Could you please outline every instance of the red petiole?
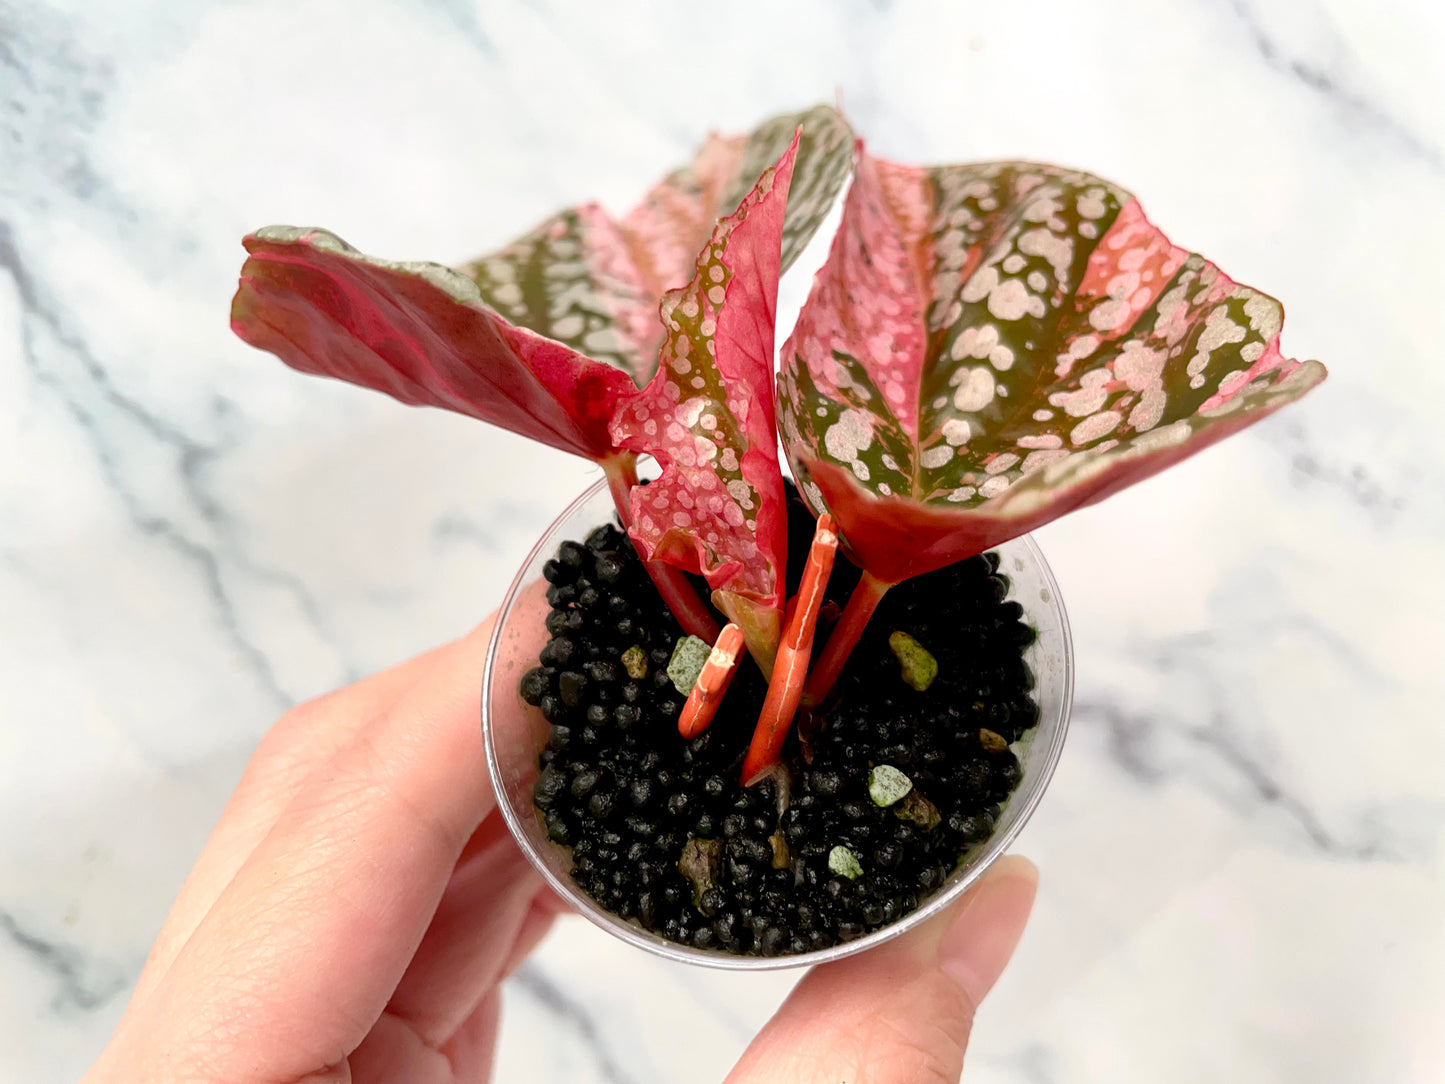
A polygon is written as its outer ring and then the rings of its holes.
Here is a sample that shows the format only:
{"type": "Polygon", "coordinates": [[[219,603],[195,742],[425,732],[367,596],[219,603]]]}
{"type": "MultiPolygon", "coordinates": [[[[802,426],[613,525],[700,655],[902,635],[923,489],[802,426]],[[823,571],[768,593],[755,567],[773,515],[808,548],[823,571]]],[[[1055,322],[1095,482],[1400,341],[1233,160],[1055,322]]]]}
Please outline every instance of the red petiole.
{"type": "Polygon", "coordinates": [[[704,731],[711,721],[735,672],[744,643],[744,635],[740,626],[730,622],[722,630],[688,697],[679,718],[679,731],[683,738],[691,739],[704,731]]]}
{"type": "Polygon", "coordinates": [[[818,664],[809,675],[801,697],[804,707],[814,707],[827,697],[852,651],[885,593],[894,585],[875,577],[865,569],[862,577],[852,593],[835,627],[819,656],[818,664]]]}
{"type": "Polygon", "coordinates": [[[764,704],[742,771],[743,785],[750,785],[762,778],[778,760],[800,701],[811,652],[817,617],[836,554],[838,540],[832,515],[824,513],[818,520],[798,594],[793,601],[764,704]]]}

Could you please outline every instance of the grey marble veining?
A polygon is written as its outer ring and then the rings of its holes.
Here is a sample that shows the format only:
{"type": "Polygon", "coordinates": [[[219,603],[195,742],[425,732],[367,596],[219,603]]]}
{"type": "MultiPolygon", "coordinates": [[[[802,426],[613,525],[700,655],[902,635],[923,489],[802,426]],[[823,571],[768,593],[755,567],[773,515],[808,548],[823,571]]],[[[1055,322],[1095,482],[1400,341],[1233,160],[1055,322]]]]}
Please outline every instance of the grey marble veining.
{"type": "MultiPolygon", "coordinates": [[[[509,238],[555,207],[592,196],[621,209],[711,127],[739,130],[768,113],[837,95],[877,152],[918,162],[1018,156],[1073,163],[1120,181],[1173,238],[1286,301],[1285,351],[1326,361],[1332,378],[1303,403],[1154,480],[1039,531],[1075,625],[1079,692],[1069,744],[1049,794],[1018,844],[1044,871],[1037,913],[1014,964],[980,1015],[965,1078],[1002,1084],[1183,1081],[1435,1082],[1445,1078],[1445,571],[1441,253],[1445,251],[1445,13],[1428,0],[1382,6],[1358,0],[1118,0],[1095,4],[749,3],[714,21],[690,5],[282,0],[133,4],[0,1],[0,824],[0,1082],[74,1080],[113,1028],[161,918],[260,734],[284,707],[460,633],[494,606],[538,532],[592,478],[589,466],[479,425],[295,374],[230,337],[225,318],[246,231],[273,221],[320,224],[385,257],[461,260],[509,238]]],[[[578,921],[564,924],[509,988],[498,1080],[635,1084],[717,1079],[785,994],[791,977],[706,974],[642,957],[578,921]]],[[[807,290],[807,257],[782,287],[783,327],[807,290]]]]}

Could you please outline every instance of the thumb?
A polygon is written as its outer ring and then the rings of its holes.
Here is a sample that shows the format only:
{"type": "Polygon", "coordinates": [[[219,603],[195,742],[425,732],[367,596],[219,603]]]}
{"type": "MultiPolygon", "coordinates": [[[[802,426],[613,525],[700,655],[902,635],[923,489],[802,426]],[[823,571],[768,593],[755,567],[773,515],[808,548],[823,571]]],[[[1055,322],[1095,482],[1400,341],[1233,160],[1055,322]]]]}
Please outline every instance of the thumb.
{"type": "Polygon", "coordinates": [[[1031,910],[1038,878],[1036,868],[1026,858],[1011,856],[998,861],[957,905],[907,934],[874,949],[839,962],[816,967],[800,983],[742,1057],[727,1084],[836,1084],[841,1081],[875,1084],[953,1084],[959,1078],[974,1013],[1012,955],[1031,910]]]}

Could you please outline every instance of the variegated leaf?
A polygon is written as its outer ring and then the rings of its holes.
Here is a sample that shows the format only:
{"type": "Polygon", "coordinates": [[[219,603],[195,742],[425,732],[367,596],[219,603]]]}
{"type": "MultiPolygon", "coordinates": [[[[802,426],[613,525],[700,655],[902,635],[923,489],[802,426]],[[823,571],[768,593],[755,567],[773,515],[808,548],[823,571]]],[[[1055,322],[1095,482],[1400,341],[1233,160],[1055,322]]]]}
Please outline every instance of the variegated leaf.
{"type": "MultiPolygon", "coordinates": [[[[659,299],[667,290],[685,285],[694,273],[696,257],[718,220],[736,208],[737,198],[724,207],[742,163],[749,136],[709,135],[690,163],[674,171],[648,191],[641,202],[622,219],[620,226],[638,271],[659,299]]],[[[762,164],[753,175],[754,181],[768,163],[762,164]]],[[[656,320],[656,305],[650,315],[656,320]]]]}
{"type": "Polygon", "coordinates": [[[782,356],[779,409],[785,446],[810,504],[831,510],[854,557],[880,579],[895,581],[973,554],[1116,491],[1265,416],[1324,379],[1322,365],[1285,359],[1277,347],[1283,313],[1275,299],[1234,282],[1208,261],[1171,244],[1128,193],[1094,175],[1048,166],[1010,162],[918,169],[860,157],[839,233],[782,356]]]}
{"type": "Polygon", "coordinates": [[[743,152],[742,163],[734,176],[732,190],[723,197],[723,209],[730,210],[745,194],[762,168],[777,160],[791,142],[795,130],[802,132],[781,240],[780,271],[787,271],[802,253],[828,213],[851,170],[855,138],[850,127],[837,109],[829,106],[817,106],[805,111],[773,117],[751,132],[743,152]]]}
{"type": "Polygon", "coordinates": [[[835,108],[821,104],[807,110],[770,117],[745,137],[709,137],[691,164],[665,178],[622,222],[638,249],[652,256],[657,278],[666,289],[684,283],[692,269],[693,260],[717,218],[733,213],[764,170],[773,165],[790,146],[795,132],[802,133],[781,242],[780,270],[785,272],[803,251],[830,209],[852,166],[854,136],[847,122],[835,108]]]}
{"type": "Polygon", "coordinates": [[[656,313],[661,291],[637,264],[628,237],[598,204],[588,204],[559,213],[504,248],[463,268],[479,289],[482,299],[510,323],[553,339],[584,355],[620,368],[640,387],[653,372],[661,332],[656,313]]]}
{"type": "Polygon", "coordinates": [[[731,215],[719,222],[697,259],[691,284],[667,294],[660,311],[667,333],[657,374],[641,394],[621,405],[611,431],[619,447],[653,455],[664,468],[658,481],[633,489],[631,534],[648,559],[663,559],[706,577],[720,608],[741,627],[756,658],[769,670],[781,628],[786,540],[785,498],[777,451],[772,364],[780,240],[787,196],[798,147],[796,138],[731,215]]]}
{"type": "Polygon", "coordinates": [[[384,392],[407,404],[439,407],[467,414],[573,453],[601,460],[614,452],[607,426],[620,399],[637,393],[628,374],[505,321],[484,305],[472,280],[450,269],[431,263],[396,263],[363,255],[330,232],[318,229],[272,226],[245,238],[248,257],[232,307],[232,327],[244,341],[273,353],[299,371],[336,378],[384,392]]]}
{"type": "Polygon", "coordinates": [[[683,286],[691,276],[696,257],[718,219],[731,213],[760,176],[789,146],[795,130],[801,129],[802,137],[783,233],[781,267],[785,270],[808,243],[831,206],[851,166],[853,136],[844,118],[832,107],[822,106],[769,119],[747,136],[709,136],[690,163],[668,175],[621,222],[614,222],[598,205],[589,204],[554,215],[518,241],[463,268],[476,282],[484,300],[514,325],[530,329],[627,371],[639,386],[651,378],[664,332],[657,319],[658,305],[665,291],[683,286]]]}

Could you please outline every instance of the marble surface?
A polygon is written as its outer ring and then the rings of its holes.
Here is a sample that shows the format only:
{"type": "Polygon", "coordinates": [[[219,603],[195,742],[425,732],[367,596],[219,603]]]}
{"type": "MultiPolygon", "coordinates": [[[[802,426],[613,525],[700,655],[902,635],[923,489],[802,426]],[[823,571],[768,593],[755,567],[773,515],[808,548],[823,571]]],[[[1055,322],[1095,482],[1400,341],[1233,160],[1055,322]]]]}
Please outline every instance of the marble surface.
{"type": "MultiPolygon", "coordinates": [[[[1445,1081],[1445,472],[1441,452],[1441,256],[1445,251],[1445,10],[1432,0],[1201,0],[1015,4],[737,4],[708,22],[695,5],[487,4],[465,0],[0,1],[0,1004],[0,1082],[74,1080],[107,1038],[164,912],[257,738],[285,706],[457,634],[494,606],[532,539],[590,477],[590,468],[486,427],[294,374],[231,337],[225,320],[246,230],[274,221],[323,224],[377,255],[459,261],[504,240],[556,206],[591,196],[622,209],[712,125],[727,129],[837,93],[878,153],[921,162],[1024,155],[1084,166],[1130,186],[1171,236],[1287,301],[1286,350],[1330,364],[1333,377],[1304,403],[1155,480],[1039,532],[1075,622],[1079,697],[1068,748],[1050,794],[1016,846],[1043,867],[1038,909],[1015,963],[980,1015],[965,1078],[1002,1084],[1180,1081],[1445,1081]]],[[[680,970],[571,921],[509,988],[498,1080],[622,1084],[718,1079],[793,980],[680,970]]],[[[797,309],[809,275],[807,260],[785,282],[784,309],[797,309]]]]}

